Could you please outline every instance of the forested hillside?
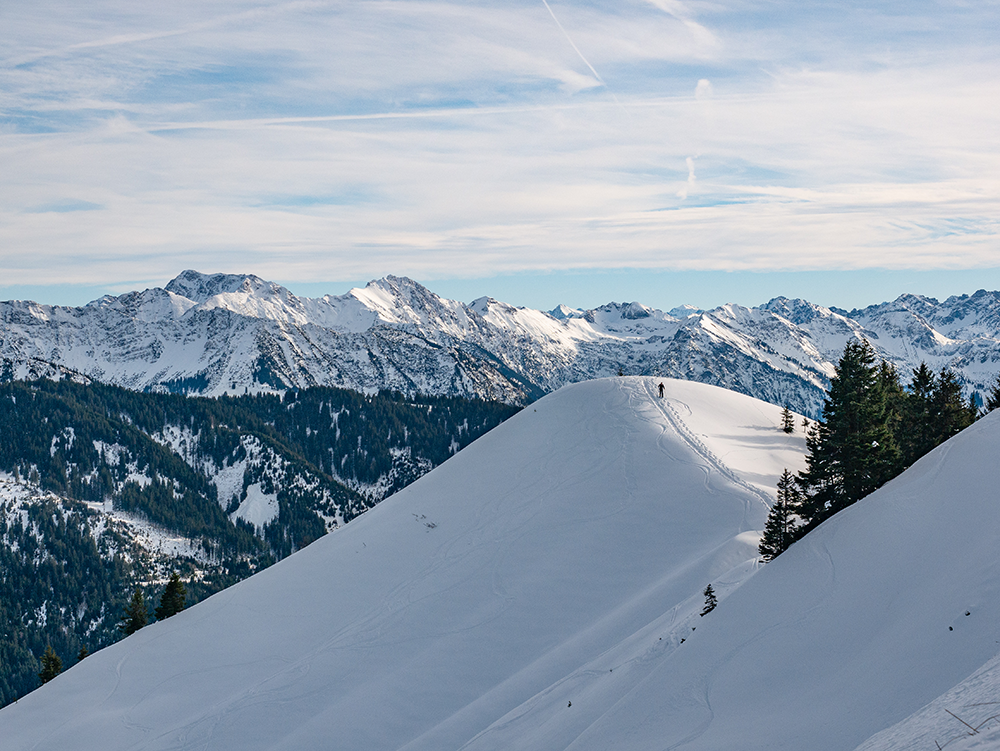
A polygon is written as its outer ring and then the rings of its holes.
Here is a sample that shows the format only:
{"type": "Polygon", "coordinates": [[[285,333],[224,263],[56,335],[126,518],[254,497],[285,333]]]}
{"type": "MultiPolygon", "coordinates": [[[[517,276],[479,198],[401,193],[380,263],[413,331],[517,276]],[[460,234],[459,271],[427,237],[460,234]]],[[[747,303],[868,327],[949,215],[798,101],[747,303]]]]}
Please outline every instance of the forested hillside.
{"type": "Polygon", "coordinates": [[[341,389],[315,388],[286,394],[209,399],[136,392],[104,385],[41,381],[0,384],[0,566],[0,705],[37,686],[38,656],[49,643],[68,665],[83,646],[92,651],[118,638],[117,626],[134,586],[140,585],[153,605],[171,571],[180,571],[192,602],[271,564],[349,520],[434,467],[517,410],[509,406],[459,398],[406,398],[390,392],[368,396],[341,389]]]}

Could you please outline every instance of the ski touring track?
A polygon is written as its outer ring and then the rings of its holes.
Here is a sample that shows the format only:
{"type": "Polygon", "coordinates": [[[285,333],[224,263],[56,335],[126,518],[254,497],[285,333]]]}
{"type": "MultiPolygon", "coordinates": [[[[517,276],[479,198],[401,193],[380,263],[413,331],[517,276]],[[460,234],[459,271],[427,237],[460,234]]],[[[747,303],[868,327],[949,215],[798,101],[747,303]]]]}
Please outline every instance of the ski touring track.
{"type": "Polygon", "coordinates": [[[667,393],[661,398],[655,392],[655,388],[651,379],[642,379],[644,393],[666,420],[669,425],[705,462],[702,467],[706,473],[706,484],[708,488],[708,480],[713,470],[734,484],[749,492],[770,510],[772,499],[764,492],[741,478],[720,458],[706,446],[688,426],[678,410],[678,405],[689,413],[693,412],[686,403],[667,393]]]}

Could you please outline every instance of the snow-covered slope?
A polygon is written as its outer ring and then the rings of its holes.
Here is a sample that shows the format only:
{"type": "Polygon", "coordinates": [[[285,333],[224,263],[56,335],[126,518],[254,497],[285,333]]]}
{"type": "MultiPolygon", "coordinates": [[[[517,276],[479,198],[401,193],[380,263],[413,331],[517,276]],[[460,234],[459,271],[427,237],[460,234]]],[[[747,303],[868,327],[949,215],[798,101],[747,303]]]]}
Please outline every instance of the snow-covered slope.
{"type": "MultiPolygon", "coordinates": [[[[780,431],[780,408],[735,393],[697,383],[666,380],[667,398],[657,398],[655,378],[614,378],[567,386],[519,413],[433,471],[356,520],[254,577],[82,661],[78,665],[0,713],[4,749],[349,749],[566,748],[658,672],[671,657],[688,651],[715,617],[699,618],[704,587],[711,581],[724,601],[756,568],[756,545],[780,471],[802,468],[803,436],[780,431]]],[[[618,740],[602,748],[629,748],[618,740]]]]}
{"type": "Polygon", "coordinates": [[[637,303],[611,303],[588,311],[561,306],[549,312],[517,308],[485,296],[468,305],[440,297],[412,280],[389,276],[339,296],[309,299],[252,275],[203,274],[187,270],[163,288],[103,298],[79,309],[24,302],[0,302],[0,378],[60,377],[68,373],[134,389],[166,390],[213,395],[264,391],[323,384],[365,391],[392,389],[405,392],[473,396],[522,404],[568,383],[617,374],[670,376],[718,385],[817,416],[822,406],[824,391],[846,341],[864,336],[909,379],[910,370],[924,360],[934,368],[954,367],[967,391],[985,391],[1000,368],[1000,293],[979,292],[941,302],[911,295],[851,313],[779,297],[755,309],[730,304],[707,312],[684,306],[665,313],[637,303]]]}
{"type": "MultiPolygon", "coordinates": [[[[1000,414],[993,413],[929,454],[877,492],[831,519],[764,568],[708,617],[684,647],[662,661],[610,711],[603,714],[570,747],[575,750],[612,748],[648,749],[849,750],[915,712],[914,717],[862,746],[865,751],[933,748],[961,735],[962,726],[945,709],[978,723],[997,712],[997,704],[969,708],[973,702],[997,702],[1000,685],[994,660],[1000,648],[1000,519],[996,506],[996,447],[1000,439],[1000,414]],[[916,711],[983,667],[984,671],[922,711],[916,711]]],[[[997,748],[970,744],[973,737],[964,737],[954,748],[997,748]]]]}

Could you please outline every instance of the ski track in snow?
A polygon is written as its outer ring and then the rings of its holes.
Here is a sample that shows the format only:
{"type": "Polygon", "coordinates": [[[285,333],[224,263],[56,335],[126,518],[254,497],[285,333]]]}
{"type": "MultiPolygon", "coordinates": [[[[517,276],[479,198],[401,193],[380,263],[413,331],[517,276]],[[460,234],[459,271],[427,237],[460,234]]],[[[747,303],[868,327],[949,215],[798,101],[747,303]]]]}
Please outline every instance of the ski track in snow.
{"type": "Polygon", "coordinates": [[[706,461],[705,470],[708,475],[714,470],[730,481],[748,491],[761,501],[770,510],[771,500],[767,494],[744,480],[713,452],[709,449],[707,445],[694,434],[680,415],[674,403],[682,405],[691,414],[691,408],[686,404],[675,397],[665,396],[661,399],[656,393],[652,381],[646,380],[644,384],[646,393],[650,400],[664,416],[671,427],[706,461]]]}

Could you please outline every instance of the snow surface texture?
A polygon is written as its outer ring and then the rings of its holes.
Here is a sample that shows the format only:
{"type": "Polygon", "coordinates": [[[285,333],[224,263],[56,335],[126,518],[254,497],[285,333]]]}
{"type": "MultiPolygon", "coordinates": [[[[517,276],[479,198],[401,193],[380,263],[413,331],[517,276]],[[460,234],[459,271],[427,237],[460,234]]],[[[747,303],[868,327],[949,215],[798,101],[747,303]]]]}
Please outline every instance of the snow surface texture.
{"type": "Polygon", "coordinates": [[[954,748],[997,748],[997,727],[991,727],[993,744],[980,745],[984,735],[959,737],[963,728],[945,708],[978,725],[998,708],[968,705],[1000,698],[994,658],[1000,648],[1000,519],[996,507],[996,447],[1000,439],[1000,414],[994,412],[918,461],[913,467],[867,498],[829,520],[766,567],[718,607],[686,645],[661,663],[610,711],[594,721],[570,749],[778,749],[819,751],[854,748],[888,726],[910,718],[861,747],[866,750],[933,749],[954,739],[954,748]]]}
{"type": "MultiPolygon", "coordinates": [[[[780,408],[731,392],[697,383],[665,380],[667,399],[656,397],[658,380],[634,377],[593,381],[563,388],[524,410],[425,476],[359,518],[256,576],[87,658],[50,683],[0,711],[0,738],[7,749],[367,749],[558,749],[586,739],[595,720],[611,717],[673,659],[694,646],[715,617],[699,618],[704,587],[711,581],[723,602],[757,569],[756,544],[781,470],[802,468],[804,439],[780,431],[780,408]]],[[[616,741],[601,748],[646,748],[616,741]]]]}
{"type": "Polygon", "coordinates": [[[561,306],[549,312],[514,307],[485,296],[468,305],[442,298],[410,279],[389,276],[337,297],[299,298],[283,287],[251,275],[206,275],[187,270],[163,288],[105,297],[79,309],[16,301],[0,303],[0,378],[89,378],[134,389],[160,389],[208,395],[268,391],[321,384],[367,391],[394,389],[409,393],[465,395],[521,403],[569,383],[618,373],[678,377],[722,386],[815,416],[821,411],[825,388],[847,341],[864,337],[909,380],[910,370],[924,360],[935,370],[948,366],[956,370],[966,389],[985,393],[997,373],[1000,356],[1000,293],[982,291],[942,302],[908,294],[892,302],[848,313],[781,297],[753,309],[729,304],[707,312],[684,307],[665,313],[637,303],[611,303],[585,312],[561,306]]]}

